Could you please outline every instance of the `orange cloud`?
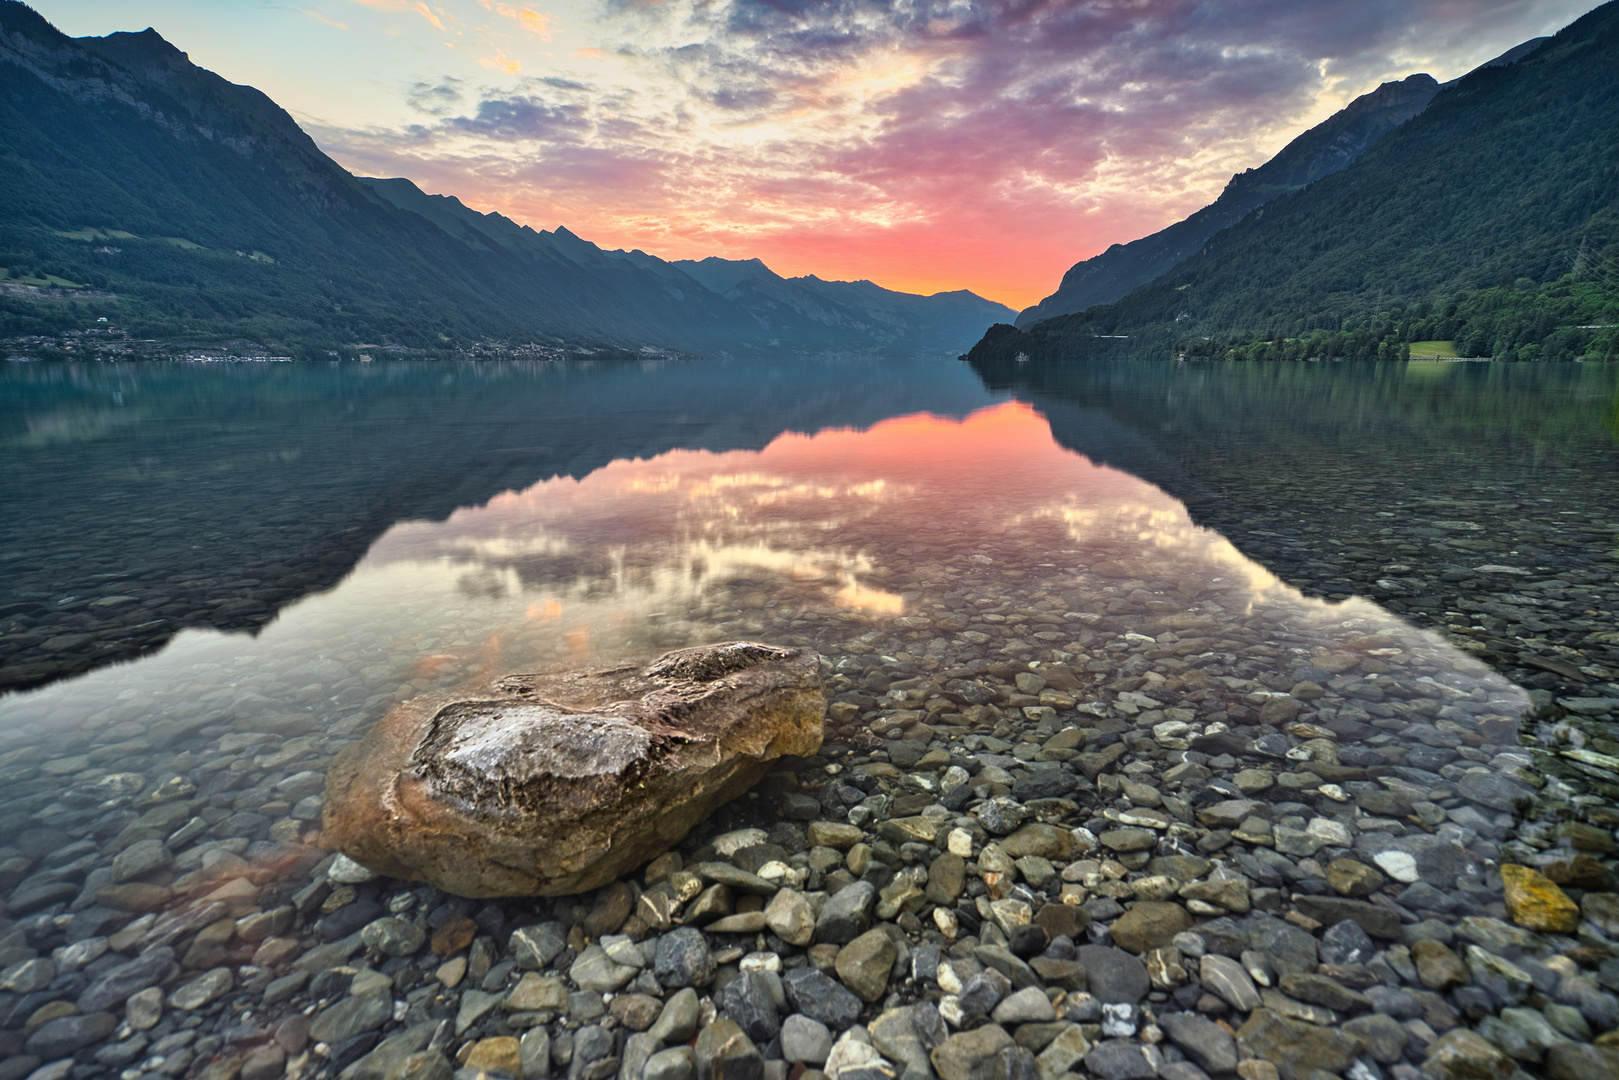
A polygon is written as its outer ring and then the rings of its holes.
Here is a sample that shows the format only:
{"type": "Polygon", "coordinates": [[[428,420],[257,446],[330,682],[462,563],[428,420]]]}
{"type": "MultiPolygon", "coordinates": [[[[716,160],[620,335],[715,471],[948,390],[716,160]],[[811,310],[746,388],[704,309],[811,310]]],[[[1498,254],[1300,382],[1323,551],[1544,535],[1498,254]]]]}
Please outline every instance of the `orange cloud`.
{"type": "Polygon", "coordinates": [[[506,56],[503,51],[497,49],[493,56],[480,57],[479,62],[485,69],[502,71],[508,74],[515,74],[521,71],[522,67],[521,62],[506,56]]]}
{"type": "Polygon", "coordinates": [[[546,41],[550,40],[555,31],[554,18],[550,14],[539,12],[531,8],[515,8],[507,4],[495,2],[491,0],[479,0],[486,9],[507,18],[513,19],[524,29],[546,41]]]}
{"type": "Polygon", "coordinates": [[[424,3],[418,2],[413,5],[412,9],[420,15],[435,27],[441,31],[445,31],[446,27],[441,18],[436,14],[424,3]]]}
{"type": "Polygon", "coordinates": [[[378,10],[412,12],[420,16],[441,32],[448,32],[446,20],[454,21],[452,16],[441,7],[435,10],[419,0],[351,0],[355,3],[378,10]]]}

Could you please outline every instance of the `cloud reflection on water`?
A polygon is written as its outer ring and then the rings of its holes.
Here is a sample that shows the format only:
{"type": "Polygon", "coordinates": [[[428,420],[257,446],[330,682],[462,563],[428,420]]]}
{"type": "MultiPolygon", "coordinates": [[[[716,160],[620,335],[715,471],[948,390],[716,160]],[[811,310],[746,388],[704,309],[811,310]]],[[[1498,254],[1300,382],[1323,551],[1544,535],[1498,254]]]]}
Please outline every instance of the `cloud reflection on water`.
{"type": "Polygon", "coordinates": [[[455,512],[444,522],[405,522],[390,529],[340,587],[289,608],[257,638],[190,630],[159,656],[6,702],[0,715],[27,716],[30,701],[88,699],[103,684],[158,695],[191,681],[251,680],[268,697],[298,703],[309,665],[357,675],[367,695],[400,696],[474,677],[643,655],[702,641],[754,635],[838,652],[875,628],[887,635],[884,647],[928,657],[983,648],[992,658],[1039,659],[1083,654],[1083,621],[1035,630],[1009,644],[983,644],[965,632],[964,604],[1017,619],[1025,605],[1068,605],[1131,613],[1150,631],[1165,612],[1191,612],[1215,648],[1221,630],[1260,615],[1276,624],[1289,620],[1356,643],[1355,648],[1415,651],[1505,700],[1517,691],[1475,661],[1364,600],[1335,604],[1304,598],[1214,532],[1194,524],[1181,503],[1148,483],[1060,448],[1038,411],[1010,401],[980,410],[959,421],[918,413],[855,429],[781,435],[759,451],[678,451],[610,464],[580,479],[557,477],[455,512]]]}

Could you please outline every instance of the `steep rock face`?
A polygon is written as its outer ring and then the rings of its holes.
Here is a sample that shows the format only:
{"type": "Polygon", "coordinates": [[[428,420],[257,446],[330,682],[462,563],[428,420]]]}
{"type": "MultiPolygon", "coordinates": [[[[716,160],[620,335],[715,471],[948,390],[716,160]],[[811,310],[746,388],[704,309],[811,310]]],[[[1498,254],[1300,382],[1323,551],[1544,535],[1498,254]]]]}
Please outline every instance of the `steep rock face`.
{"type": "Polygon", "coordinates": [[[825,702],[818,654],[746,641],[673,651],[648,665],[501,678],[475,697],[433,693],[402,703],[334,760],[327,777],[325,831],[329,844],[380,874],[425,881],[462,896],[565,895],[600,887],[672,847],[701,819],[757,782],[779,756],[813,754],[821,744],[825,702]]]}

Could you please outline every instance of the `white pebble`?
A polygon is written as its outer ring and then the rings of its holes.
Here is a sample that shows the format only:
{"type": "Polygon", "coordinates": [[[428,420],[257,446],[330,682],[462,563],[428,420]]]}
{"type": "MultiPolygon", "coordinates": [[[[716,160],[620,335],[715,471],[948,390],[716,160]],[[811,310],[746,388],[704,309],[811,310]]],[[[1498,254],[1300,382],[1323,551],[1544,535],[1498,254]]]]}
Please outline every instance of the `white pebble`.
{"type": "Polygon", "coordinates": [[[1415,858],[1411,854],[1401,851],[1391,850],[1378,853],[1373,858],[1378,867],[1397,881],[1412,883],[1418,881],[1419,875],[1415,858]]]}
{"type": "Polygon", "coordinates": [[[377,875],[372,871],[361,865],[346,855],[338,854],[327,870],[327,880],[339,884],[361,884],[375,879],[377,875]]]}

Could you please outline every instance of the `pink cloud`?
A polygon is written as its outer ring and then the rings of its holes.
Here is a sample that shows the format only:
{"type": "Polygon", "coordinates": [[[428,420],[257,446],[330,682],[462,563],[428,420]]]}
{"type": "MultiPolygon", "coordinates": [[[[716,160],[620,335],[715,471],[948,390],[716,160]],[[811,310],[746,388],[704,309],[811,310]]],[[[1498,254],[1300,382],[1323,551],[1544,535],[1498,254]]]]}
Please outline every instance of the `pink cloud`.
{"type": "Polygon", "coordinates": [[[869,278],[887,286],[925,291],[965,287],[1018,307],[1048,294],[1071,263],[1164,226],[1211,200],[1233,172],[1256,165],[1340,101],[1420,69],[1429,57],[1483,59],[1593,6],[1586,0],[1531,4],[1521,0],[1089,0],[919,0],[900,11],[874,0],[740,0],[724,6],[689,0],[656,4],[609,0],[605,28],[618,33],[593,55],[627,58],[635,77],[615,84],[529,79],[515,90],[482,92],[475,107],[399,132],[316,131],[324,146],[360,171],[401,175],[542,228],[562,224],[606,246],[640,247],[666,257],[759,256],[781,272],[869,278]]]}

